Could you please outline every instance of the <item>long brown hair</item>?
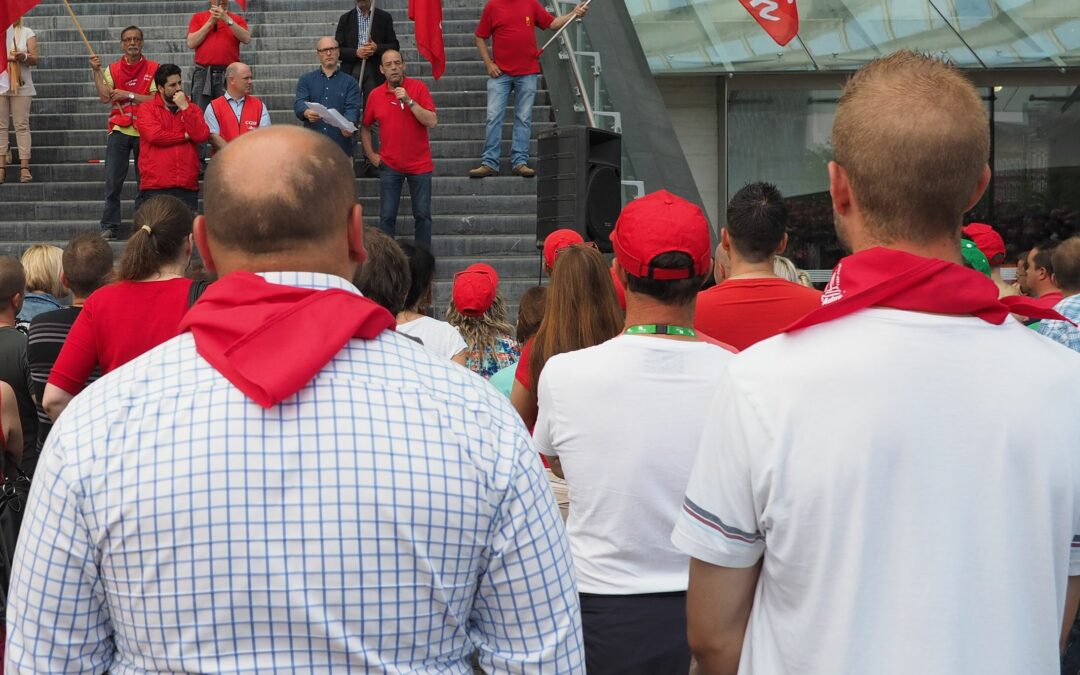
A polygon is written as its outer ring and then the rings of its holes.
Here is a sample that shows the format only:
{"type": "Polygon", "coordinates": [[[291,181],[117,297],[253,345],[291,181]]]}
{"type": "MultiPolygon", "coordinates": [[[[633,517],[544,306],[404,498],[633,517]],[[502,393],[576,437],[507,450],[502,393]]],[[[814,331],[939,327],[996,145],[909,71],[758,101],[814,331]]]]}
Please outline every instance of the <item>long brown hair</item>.
{"type": "Polygon", "coordinates": [[[547,294],[545,314],[533,343],[529,365],[532,391],[536,392],[541,373],[549,358],[555,355],[597,345],[619,334],[623,326],[624,318],[608,269],[600,252],[592,246],[577,244],[560,250],[555,261],[547,294]]]}
{"type": "Polygon", "coordinates": [[[166,195],[158,195],[150,198],[143,203],[134,216],[134,230],[123,251],[120,262],[119,280],[136,281],[146,279],[158,272],[160,268],[179,259],[185,243],[192,232],[193,216],[189,208],[178,198],[166,195]]]}

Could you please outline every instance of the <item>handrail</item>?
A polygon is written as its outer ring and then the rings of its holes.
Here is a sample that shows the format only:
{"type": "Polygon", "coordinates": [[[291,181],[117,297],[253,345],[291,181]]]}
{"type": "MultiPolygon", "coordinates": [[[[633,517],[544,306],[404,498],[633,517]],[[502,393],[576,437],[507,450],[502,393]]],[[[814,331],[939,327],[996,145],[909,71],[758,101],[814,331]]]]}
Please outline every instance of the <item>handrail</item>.
{"type": "MultiPolygon", "coordinates": [[[[578,94],[582,101],[587,121],[590,127],[596,127],[592,104],[589,100],[581,73],[576,60],[576,54],[565,31],[570,24],[581,19],[577,19],[568,22],[544,45],[545,49],[554,39],[559,38],[566,51],[578,94]]],[[[557,0],[553,0],[555,7],[559,8],[561,3],[557,0]]],[[[586,0],[586,4],[591,1],[586,0]]]]}

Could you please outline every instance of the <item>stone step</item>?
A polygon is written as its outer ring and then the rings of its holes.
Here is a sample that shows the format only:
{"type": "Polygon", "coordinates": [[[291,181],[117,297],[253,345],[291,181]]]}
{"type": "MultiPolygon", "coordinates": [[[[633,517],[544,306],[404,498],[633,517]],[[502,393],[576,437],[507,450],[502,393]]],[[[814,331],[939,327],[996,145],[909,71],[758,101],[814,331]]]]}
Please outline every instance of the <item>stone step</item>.
{"type": "MultiPolygon", "coordinates": [[[[312,46],[317,38],[328,32],[333,33],[333,27],[324,22],[314,23],[279,25],[259,25],[253,37],[253,45],[263,45],[273,39],[287,39],[304,40],[304,46],[312,46]]],[[[133,23],[117,21],[114,25],[92,28],[84,27],[87,38],[106,60],[121,57],[122,49],[119,41],[120,31],[133,23]]],[[[66,24],[58,19],[56,28],[41,28],[39,20],[35,20],[33,28],[40,38],[43,52],[55,53],[54,46],[69,43],[82,44],[81,39],[68,18],[64,16],[66,24]]],[[[175,43],[186,46],[184,39],[187,27],[186,17],[182,24],[171,26],[143,27],[145,52],[153,59],[158,44],[175,43]]],[[[474,25],[471,29],[456,33],[444,33],[444,47],[448,49],[468,47],[475,51],[474,25]]],[[[403,46],[415,47],[415,37],[411,34],[402,34],[401,25],[395,22],[397,36],[403,46]]],[[[475,19],[464,17],[460,20],[465,23],[471,21],[475,24],[479,16],[475,19]]],[[[170,53],[183,50],[173,48],[166,50],[170,53]]],[[[251,48],[244,45],[243,50],[251,48]]]]}
{"type": "MultiPolygon", "coordinates": [[[[148,0],[137,2],[120,2],[116,0],[78,0],[72,4],[81,21],[82,16],[108,15],[115,13],[136,13],[135,7],[141,12],[150,15],[177,13],[189,16],[193,13],[206,10],[208,4],[202,0],[148,0]]],[[[230,2],[230,11],[248,16],[257,14],[302,13],[321,11],[338,15],[347,10],[351,4],[340,0],[302,0],[302,5],[294,0],[248,0],[246,13],[241,11],[238,4],[230,2]],[[297,10],[298,5],[305,8],[301,11],[297,10]]],[[[67,16],[63,2],[44,0],[30,12],[30,16],[67,16]]],[[[444,11],[463,8],[479,8],[483,5],[476,0],[442,0],[444,11]]],[[[392,12],[404,12],[407,6],[406,0],[379,0],[377,7],[392,12]]]]}

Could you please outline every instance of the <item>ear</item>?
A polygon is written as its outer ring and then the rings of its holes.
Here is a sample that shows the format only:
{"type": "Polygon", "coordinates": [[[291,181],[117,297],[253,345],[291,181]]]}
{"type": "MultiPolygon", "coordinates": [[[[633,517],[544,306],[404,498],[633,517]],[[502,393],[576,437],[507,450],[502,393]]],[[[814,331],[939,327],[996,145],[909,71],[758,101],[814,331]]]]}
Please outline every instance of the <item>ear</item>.
{"type": "Polygon", "coordinates": [[[788,234],[785,232],[780,242],[774,252],[775,255],[782,255],[786,249],[789,239],[788,234]]]}
{"type": "Polygon", "coordinates": [[[349,259],[353,262],[358,264],[362,263],[367,259],[367,255],[363,240],[362,207],[358,202],[353,208],[350,213],[347,229],[347,233],[349,252],[349,259]]]}
{"type": "Polygon", "coordinates": [[[975,189],[966,207],[965,211],[970,210],[981,198],[987,188],[992,176],[992,173],[989,165],[985,165],[975,189]]]}
{"type": "Polygon", "coordinates": [[[721,245],[724,251],[730,254],[731,246],[728,232],[727,228],[721,228],[721,245]]]}
{"type": "Polygon", "coordinates": [[[215,266],[207,232],[205,216],[200,215],[195,217],[193,228],[193,236],[206,268],[213,273],[217,271],[215,266]]]}
{"type": "Polygon", "coordinates": [[[612,269],[615,273],[615,278],[617,278],[621,287],[625,289],[627,286],[627,275],[625,269],[618,263],[617,259],[612,259],[612,269]]]}
{"type": "Polygon", "coordinates": [[[852,211],[853,203],[849,178],[844,168],[834,161],[830,161],[827,166],[830,183],[830,193],[833,209],[842,216],[846,216],[852,211]]]}
{"type": "Polygon", "coordinates": [[[67,289],[70,290],[70,285],[68,281],[68,278],[64,272],[61,272],[60,279],[61,284],[67,289]]]}

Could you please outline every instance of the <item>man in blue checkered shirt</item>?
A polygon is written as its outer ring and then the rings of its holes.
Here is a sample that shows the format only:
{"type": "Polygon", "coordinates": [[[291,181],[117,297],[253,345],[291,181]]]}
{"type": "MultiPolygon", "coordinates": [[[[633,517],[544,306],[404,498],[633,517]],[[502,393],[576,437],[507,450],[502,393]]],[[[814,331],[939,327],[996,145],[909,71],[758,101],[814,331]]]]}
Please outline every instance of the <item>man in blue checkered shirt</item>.
{"type": "Polygon", "coordinates": [[[10,587],[6,665],[11,673],[275,672],[470,673],[473,653],[486,673],[584,673],[580,613],[563,525],[527,432],[504,397],[464,368],[442,360],[392,330],[393,315],[361,296],[348,281],[363,258],[361,215],[346,157],[320,134],[284,125],[244,135],[219,154],[206,174],[205,217],[195,220],[195,236],[207,266],[221,274],[180,324],[185,333],[102,378],[74,399],[51,432],[32,486],[10,587]]]}
{"type": "MultiPolygon", "coordinates": [[[[1065,297],[1054,306],[1055,310],[1075,323],[1080,323],[1080,236],[1074,236],[1055,247],[1051,260],[1054,271],[1054,280],[1061,290],[1065,297]]],[[[1038,332],[1080,353],[1080,328],[1065,321],[1044,319],[1039,323],[1038,332]]]]}

